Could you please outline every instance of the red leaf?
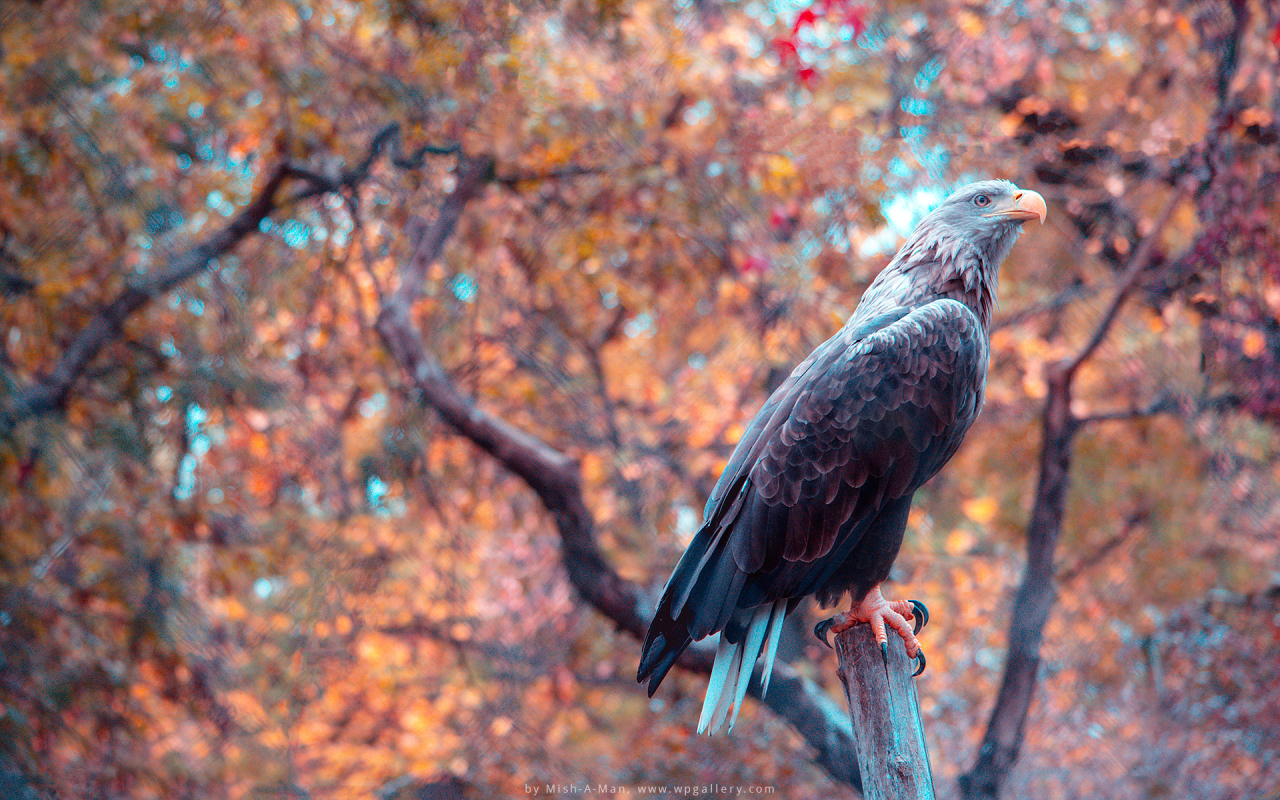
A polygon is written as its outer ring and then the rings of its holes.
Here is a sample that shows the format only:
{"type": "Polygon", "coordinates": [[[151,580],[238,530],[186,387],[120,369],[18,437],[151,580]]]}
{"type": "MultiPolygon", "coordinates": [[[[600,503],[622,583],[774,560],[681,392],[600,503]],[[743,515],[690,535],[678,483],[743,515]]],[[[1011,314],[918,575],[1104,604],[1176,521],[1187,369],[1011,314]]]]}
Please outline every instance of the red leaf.
{"type": "Polygon", "coordinates": [[[784,64],[788,63],[791,59],[799,60],[798,50],[795,42],[790,39],[785,39],[780,37],[775,39],[772,44],[778,55],[780,61],[784,64]]]}
{"type": "Polygon", "coordinates": [[[797,17],[793,26],[792,34],[795,35],[806,25],[812,26],[816,23],[817,15],[812,6],[810,6],[801,11],[797,17]]]}
{"type": "Polygon", "coordinates": [[[796,76],[806,88],[812,88],[818,77],[818,72],[813,66],[805,66],[800,68],[796,72],[796,76]]]}
{"type": "Polygon", "coordinates": [[[1277,23],[1271,34],[1270,41],[1272,45],[1279,49],[1280,49],[1280,23],[1277,23]]]}
{"type": "Polygon", "coordinates": [[[770,266],[769,261],[761,255],[753,254],[748,256],[740,263],[739,268],[740,274],[746,275],[753,274],[763,274],[767,272],[770,266]]]}
{"type": "Polygon", "coordinates": [[[845,23],[853,28],[853,33],[855,40],[859,35],[866,30],[866,6],[855,6],[849,9],[845,19],[845,23]]]}

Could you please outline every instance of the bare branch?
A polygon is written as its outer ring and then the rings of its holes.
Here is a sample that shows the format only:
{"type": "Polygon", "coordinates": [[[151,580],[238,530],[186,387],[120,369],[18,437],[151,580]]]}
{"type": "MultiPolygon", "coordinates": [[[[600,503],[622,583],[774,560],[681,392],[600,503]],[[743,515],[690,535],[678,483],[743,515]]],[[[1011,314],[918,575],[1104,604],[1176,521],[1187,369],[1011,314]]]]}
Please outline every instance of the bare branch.
{"type": "Polygon", "coordinates": [[[168,291],[203,270],[210,261],[230,251],[245,237],[258,230],[259,224],[276,208],[274,196],[290,171],[283,163],[272,171],[262,189],[231,222],[195,246],[179,254],[157,273],[130,280],[117,296],[98,311],[73,339],[49,374],[36,383],[18,392],[0,415],[0,429],[10,429],[27,418],[57,410],[63,406],[73,385],[105,345],[119,337],[125,320],[151,302],[155,297],[168,291]]]}
{"type": "Polygon", "coordinates": [[[1178,183],[1175,194],[1169,199],[1154,225],[1135,250],[1121,278],[1106,310],[1096,326],[1091,337],[1076,355],[1062,367],[1069,382],[1081,365],[1088,360],[1105,339],[1124,304],[1135,287],[1141,275],[1151,264],[1157,254],[1158,242],[1175,211],[1194,186],[1194,180],[1185,178],[1178,183]]]}
{"type": "MultiPolygon", "coordinates": [[[[638,586],[618,574],[599,547],[594,536],[595,521],[584,500],[578,462],[534,436],[481,409],[457,389],[434,356],[426,351],[411,312],[411,303],[420,293],[428,265],[439,258],[467,203],[495,180],[490,159],[463,157],[457,186],[446,198],[434,222],[422,232],[408,261],[402,266],[400,287],[385,302],[375,327],[398,364],[421,394],[422,400],[458,432],[523,480],[536,494],[553,517],[560,535],[562,564],[578,595],[633,638],[642,639],[646,633],[648,612],[654,602],[638,586]]],[[[815,750],[815,761],[836,779],[855,787],[860,786],[849,719],[822,689],[789,666],[776,663],[766,704],[798,730],[815,750]]],[[[707,646],[687,649],[678,663],[706,675],[711,669],[714,657],[707,646]]],[[[751,694],[759,698],[759,679],[751,684],[751,694]]]]}

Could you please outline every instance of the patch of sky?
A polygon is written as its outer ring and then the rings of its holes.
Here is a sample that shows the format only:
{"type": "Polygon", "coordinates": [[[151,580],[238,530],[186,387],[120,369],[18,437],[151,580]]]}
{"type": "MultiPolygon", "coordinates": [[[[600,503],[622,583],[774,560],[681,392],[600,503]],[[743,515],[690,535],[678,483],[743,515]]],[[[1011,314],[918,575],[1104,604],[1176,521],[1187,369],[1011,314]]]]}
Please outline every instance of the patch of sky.
{"type": "Polygon", "coordinates": [[[184,153],[179,153],[176,158],[177,164],[179,169],[183,170],[190,169],[192,162],[189,156],[184,153]]]}
{"type": "Polygon", "coordinates": [[[612,309],[617,307],[619,300],[615,290],[611,288],[600,289],[602,306],[607,309],[612,309]]]}
{"type": "Polygon", "coordinates": [[[886,43],[887,35],[884,29],[879,26],[872,26],[868,27],[859,38],[859,46],[866,50],[874,52],[882,50],[886,43]]]}
{"type": "Polygon", "coordinates": [[[917,157],[926,170],[931,179],[938,181],[943,180],[951,160],[950,151],[940,144],[936,144],[931,147],[921,149],[916,152],[917,157]]]}
{"type": "Polygon", "coordinates": [[[291,219],[285,222],[281,227],[280,234],[282,240],[289,246],[295,249],[301,249],[306,245],[310,237],[310,226],[297,220],[291,219]]]}
{"type": "Polygon", "coordinates": [[[196,457],[191,453],[187,453],[181,459],[179,465],[176,484],[173,491],[174,497],[179,500],[188,500],[193,496],[196,486],[195,474],[197,463],[196,457]]]}
{"type": "Polygon", "coordinates": [[[705,368],[707,361],[707,357],[701,353],[694,353],[689,356],[687,360],[688,366],[693,369],[700,371],[705,368]]]}
{"type": "Polygon", "coordinates": [[[275,226],[269,218],[263,218],[258,225],[259,231],[265,234],[269,234],[275,226]]]}
{"type": "Polygon", "coordinates": [[[187,405],[186,414],[186,425],[187,435],[191,437],[199,435],[201,426],[207,421],[208,415],[200,405],[196,403],[191,403],[187,405]]]}
{"type": "Polygon", "coordinates": [[[217,487],[213,487],[206,494],[206,498],[209,503],[215,504],[219,504],[223,502],[224,496],[223,491],[217,487]]]}
{"type": "Polygon", "coordinates": [[[204,112],[204,105],[199,102],[192,102],[188,108],[188,114],[192,119],[197,119],[203,116],[204,112]]]}
{"type": "Polygon", "coordinates": [[[180,307],[182,303],[181,295],[175,292],[168,297],[168,305],[170,309],[176,309],[180,307]]]}
{"type": "Polygon", "coordinates": [[[197,316],[202,316],[204,309],[204,305],[203,301],[197,298],[190,298],[187,303],[188,310],[193,314],[197,316]]]}
{"type": "Polygon", "coordinates": [[[130,57],[130,68],[134,70],[142,69],[146,63],[145,59],[139,55],[134,55],[130,57]]]}
{"type": "Polygon", "coordinates": [[[264,578],[259,578],[254,582],[253,591],[256,596],[264,600],[269,598],[275,591],[274,583],[270,579],[264,578]]]}
{"type": "Polygon", "coordinates": [[[263,100],[263,95],[261,91],[256,89],[249,92],[246,96],[244,102],[244,106],[250,108],[255,107],[261,104],[263,100]]]}
{"type": "Polygon", "coordinates": [[[714,178],[722,174],[724,170],[724,166],[720,162],[715,161],[708,163],[706,170],[708,177],[714,178]]]}
{"type": "Polygon", "coordinates": [[[157,400],[162,403],[166,403],[172,398],[172,389],[166,385],[162,385],[155,388],[155,395],[157,400]]]}
{"type": "Polygon", "coordinates": [[[377,509],[383,506],[383,501],[389,490],[388,484],[376,475],[371,475],[366,478],[365,487],[366,498],[368,506],[372,508],[377,509]]]}
{"type": "Polygon", "coordinates": [[[928,116],[934,113],[934,104],[930,101],[923,98],[912,96],[908,96],[901,99],[900,106],[904,112],[917,116],[928,116]]]}
{"type": "Polygon", "coordinates": [[[649,337],[653,336],[656,331],[656,327],[652,316],[645,311],[627,322],[624,327],[624,333],[630,338],[637,338],[642,336],[649,337]]]}
{"type": "Polygon", "coordinates": [[[168,89],[172,90],[177,88],[179,84],[178,76],[174,75],[170,75],[163,81],[163,86],[168,89]]]}
{"type": "Polygon", "coordinates": [[[143,234],[134,234],[134,242],[136,246],[143,250],[150,250],[153,245],[153,241],[151,237],[143,234]]]}
{"type": "Polygon", "coordinates": [[[890,161],[888,172],[892,175],[903,178],[908,178],[912,175],[912,171],[905,161],[900,158],[896,157],[890,161]]]}
{"type": "Polygon", "coordinates": [[[207,143],[201,143],[197,148],[196,153],[199,158],[204,161],[210,161],[214,159],[215,154],[212,145],[206,142],[207,143]]]}
{"type": "Polygon", "coordinates": [[[474,278],[466,273],[459,273],[452,280],[450,286],[452,292],[458,300],[469,303],[476,299],[478,292],[478,286],[474,278]]]}
{"type": "Polygon", "coordinates": [[[1067,31],[1076,34],[1090,33],[1091,27],[1090,19],[1083,4],[1071,3],[1065,8],[1059,19],[1059,25],[1067,31]]]}
{"type": "Polygon", "coordinates": [[[283,351],[286,360],[291,361],[295,360],[300,356],[301,352],[299,346],[295,343],[290,342],[284,346],[283,351]]]}
{"type": "Polygon", "coordinates": [[[690,541],[698,529],[698,515],[696,510],[686,505],[681,505],[676,510],[676,518],[675,531],[682,541],[690,541]]]}
{"type": "Polygon", "coordinates": [[[371,418],[383,411],[387,405],[387,396],[382,392],[376,392],[360,403],[359,410],[360,415],[365,418],[371,418]]]}
{"type": "Polygon", "coordinates": [[[705,316],[711,312],[712,308],[711,304],[707,299],[703,298],[698,301],[696,305],[696,309],[698,313],[705,316]]]}
{"type": "Polygon", "coordinates": [[[705,100],[701,100],[685,110],[683,116],[684,122],[689,125],[695,125],[711,116],[712,111],[712,107],[709,101],[705,100]]]}
{"type": "Polygon", "coordinates": [[[179,352],[171,336],[166,336],[162,342],[160,347],[162,354],[169,358],[173,358],[178,356],[179,352]]]}
{"type": "Polygon", "coordinates": [[[162,62],[166,60],[166,51],[164,45],[157,44],[150,47],[149,54],[152,60],[158,62],[162,62]]]}
{"type": "Polygon", "coordinates": [[[114,88],[117,94],[123,96],[130,94],[132,87],[132,82],[130,78],[127,77],[123,77],[117,80],[114,88]]]}
{"type": "Polygon", "coordinates": [[[798,249],[798,256],[801,261],[807,261],[816,257],[822,249],[820,242],[810,234],[804,233],[799,237],[801,242],[798,249]]]}
{"type": "Polygon", "coordinates": [[[928,61],[917,73],[914,80],[916,88],[921,91],[926,91],[930,88],[945,66],[945,58],[942,56],[936,56],[928,61]]]}
{"type": "Polygon", "coordinates": [[[203,435],[194,439],[191,443],[190,448],[191,454],[198,459],[206,454],[210,448],[211,443],[208,437],[203,435]]]}
{"type": "Polygon", "coordinates": [[[924,187],[907,192],[894,194],[886,201],[881,203],[881,212],[886,221],[886,225],[874,235],[869,237],[862,243],[861,253],[864,257],[893,252],[924,216],[944,199],[946,192],[936,187],[924,187]]]}

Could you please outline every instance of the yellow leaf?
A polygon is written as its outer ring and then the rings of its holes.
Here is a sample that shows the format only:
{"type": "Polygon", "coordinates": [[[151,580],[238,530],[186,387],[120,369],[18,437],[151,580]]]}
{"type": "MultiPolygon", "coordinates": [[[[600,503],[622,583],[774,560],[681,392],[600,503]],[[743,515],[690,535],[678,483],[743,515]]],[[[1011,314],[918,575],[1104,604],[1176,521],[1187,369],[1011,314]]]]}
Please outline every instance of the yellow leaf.
{"type": "Polygon", "coordinates": [[[1261,332],[1251,329],[1243,336],[1242,347],[1244,353],[1248,358],[1255,359],[1262,355],[1265,349],[1265,337],[1261,332]]]}
{"type": "Polygon", "coordinates": [[[962,509],[966,516],[980,525],[987,525],[994,520],[998,511],[998,504],[994,498],[987,496],[966,500],[962,505],[962,509]]]}
{"type": "Polygon", "coordinates": [[[984,35],[985,27],[980,17],[976,14],[970,11],[962,11],[957,16],[956,21],[959,28],[968,36],[975,39],[980,38],[984,35]]]}

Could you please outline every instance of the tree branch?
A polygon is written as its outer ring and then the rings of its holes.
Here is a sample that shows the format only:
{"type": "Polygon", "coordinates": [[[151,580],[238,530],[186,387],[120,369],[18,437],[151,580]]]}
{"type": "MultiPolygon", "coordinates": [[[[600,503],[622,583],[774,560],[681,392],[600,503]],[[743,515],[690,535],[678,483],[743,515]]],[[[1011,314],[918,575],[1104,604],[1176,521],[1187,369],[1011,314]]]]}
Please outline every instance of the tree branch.
{"type": "Polygon", "coordinates": [[[178,255],[156,273],[127,281],[126,286],[113,300],[101,307],[73,339],[49,374],[14,395],[0,416],[0,429],[9,430],[27,418],[55,411],[63,407],[74,384],[106,344],[119,337],[126,319],[147,305],[157,296],[170,290],[199,272],[212,260],[228,252],[248,235],[258,230],[259,224],[276,208],[274,196],[290,170],[282,163],[272,171],[262,189],[231,222],[195,246],[178,255]]]}
{"type": "Polygon", "coordinates": [[[199,273],[213,260],[231,251],[246,237],[258,231],[261,222],[284,205],[275,198],[285,180],[298,178],[308,186],[288,199],[288,203],[356,186],[367,179],[373,164],[399,132],[395,123],[383,127],[373,138],[366,154],[356,167],[336,179],[286,161],[278,164],[271,170],[263,187],[229,223],[199,243],[172,258],[167,265],[152,274],[128,279],[125,287],[114,299],[102,306],[75,336],[49,373],[34,383],[14,393],[0,412],[0,432],[9,431],[27,418],[56,411],[64,407],[70,392],[92,361],[106,345],[120,337],[125,320],[151,303],[154,298],[167,292],[199,273]]]}
{"type": "Polygon", "coordinates": [[[1085,345],[1071,359],[1055,364],[1047,373],[1047,395],[1042,416],[1042,440],[1037,487],[1027,535],[1027,560],[1012,608],[1005,668],[997,698],[973,768],[958,779],[965,800],[995,800],[1019,753],[1024,736],[1026,720],[1037,680],[1043,631],[1055,599],[1054,576],[1054,554],[1061,532],[1070,473],[1073,440],[1081,427],[1081,420],[1070,411],[1074,376],[1105,339],[1124,304],[1155,257],[1159,236],[1194,183],[1184,178],[1164,208],[1154,226],[1134,252],[1105,311],[1085,345]]]}
{"type": "Polygon", "coordinates": [[[1157,253],[1158,242],[1176,209],[1191,190],[1195,183],[1194,179],[1184,178],[1178,184],[1174,195],[1169,199],[1151,230],[1143,239],[1133,254],[1102,317],[1097,324],[1090,338],[1073,359],[1067,362],[1062,368],[1069,382],[1082,364],[1087,361],[1106,338],[1121,309],[1136,285],[1143,272],[1150,266],[1157,253]]]}
{"type": "MultiPolygon", "coordinates": [[[[491,160],[464,157],[457,186],[445,200],[434,222],[421,233],[411,256],[402,267],[400,287],[385,302],[375,327],[395,360],[421,394],[422,401],[435,410],[447,424],[525,482],[535,492],[554,520],[561,539],[561,555],[566,574],[580,597],[633,638],[643,639],[653,600],[635,584],[618,574],[600,549],[594,535],[595,521],[584,500],[578,463],[536,437],[481,409],[455,386],[435,357],[426,350],[411,313],[412,300],[420,295],[427,267],[441,256],[445,242],[453,232],[467,203],[480,196],[487,185],[496,181],[491,160]]],[[[822,689],[788,665],[776,664],[765,704],[794,727],[815,748],[815,761],[837,780],[859,789],[851,726],[846,715],[822,689]]],[[[707,675],[714,661],[709,647],[692,647],[681,656],[680,665],[707,675]]],[[[759,679],[751,683],[751,695],[759,698],[759,679]]]]}

